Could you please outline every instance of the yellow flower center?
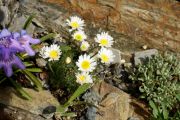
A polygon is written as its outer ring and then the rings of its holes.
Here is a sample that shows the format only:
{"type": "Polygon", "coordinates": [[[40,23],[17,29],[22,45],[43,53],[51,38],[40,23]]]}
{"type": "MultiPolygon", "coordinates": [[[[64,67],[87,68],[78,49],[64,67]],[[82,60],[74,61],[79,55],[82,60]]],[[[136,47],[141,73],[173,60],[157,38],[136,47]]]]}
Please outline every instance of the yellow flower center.
{"type": "Polygon", "coordinates": [[[79,26],[78,22],[71,22],[71,24],[70,24],[72,28],[78,28],[79,26]]]}
{"type": "Polygon", "coordinates": [[[79,78],[79,80],[84,81],[86,77],[83,75],[82,74],[79,78]]]}
{"type": "Polygon", "coordinates": [[[56,50],[52,50],[51,52],[50,50],[49,56],[54,59],[58,57],[58,52],[56,50]]]}
{"type": "Polygon", "coordinates": [[[108,44],[108,40],[106,39],[101,39],[100,42],[101,45],[106,46],[108,44]]]}
{"type": "Polygon", "coordinates": [[[101,56],[102,61],[105,62],[109,62],[109,57],[107,55],[103,54],[101,56]]]}
{"type": "Polygon", "coordinates": [[[81,34],[77,34],[75,37],[76,40],[78,41],[82,41],[83,38],[81,34]]]}
{"type": "Polygon", "coordinates": [[[82,68],[87,70],[88,69],[90,68],[90,62],[86,60],[82,62],[81,66],[82,68]]]}
{"type": "Polygon", "coordinates": [[[81,50],[86,50],[87,49],[86,45],[81,45],[81,50]]]}

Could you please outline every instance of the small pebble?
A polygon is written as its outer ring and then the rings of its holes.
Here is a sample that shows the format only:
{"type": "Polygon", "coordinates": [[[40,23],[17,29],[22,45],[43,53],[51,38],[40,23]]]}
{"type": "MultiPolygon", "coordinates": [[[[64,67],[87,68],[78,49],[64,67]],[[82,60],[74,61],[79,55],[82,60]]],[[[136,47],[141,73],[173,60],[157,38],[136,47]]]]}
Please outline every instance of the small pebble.
{"type": "Polygon", "coordinates": [[[164,42],[165,45],[168,45],[168,42],[164,42]]]}
{"type": "Polygon", "coordinates": [[[147,45],[143,45],[142,47],[145,51],[147,49],[147,45]]]}

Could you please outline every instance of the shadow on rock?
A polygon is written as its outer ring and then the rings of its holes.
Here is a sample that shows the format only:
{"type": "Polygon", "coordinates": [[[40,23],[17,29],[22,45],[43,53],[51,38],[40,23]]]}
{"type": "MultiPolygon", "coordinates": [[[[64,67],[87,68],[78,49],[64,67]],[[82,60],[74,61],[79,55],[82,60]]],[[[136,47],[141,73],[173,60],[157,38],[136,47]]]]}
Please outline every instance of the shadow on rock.
{"type": "MultiPolygon", "coordinates": [[[[0,87],[0,120],[15,120],[12,118],[14,117],[10,115],[9,112],[10,111],[12,111],[7,107],[9,106],[7,106],[12,98],[12,97],[10,93],[6,94],[7,91],[10,91],[10,88],[9,90],[5,88],[4,87],[0,87]]],[[[5,85],[3,84],[1,84],[1,86],[5,85]]]]}
{"type": "Polygon", "coordinates": [[[0,23],[3,21],[5,16],[3,11],[1,9],[0,11],[0,23]]]}

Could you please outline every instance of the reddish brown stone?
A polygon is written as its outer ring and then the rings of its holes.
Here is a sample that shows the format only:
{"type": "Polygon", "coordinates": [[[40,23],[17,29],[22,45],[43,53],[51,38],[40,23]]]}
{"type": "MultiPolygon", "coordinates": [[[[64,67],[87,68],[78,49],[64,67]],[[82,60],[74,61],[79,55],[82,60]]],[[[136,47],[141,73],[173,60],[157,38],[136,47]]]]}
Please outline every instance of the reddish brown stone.
{"type": "Polygon", "coordinates": [[[180,4],[172,0],[166,1],[168,0],[163,0],[159,1],[151,0],[143,1],[145,0],[70,0],[70,4],[65,0],[47,0],[47,1],[55,4],[59,4],[65,8],[70,11],[74,11],[81,15],[85,20],[89,20],[95,22],[102,27],[107,27],[118,32],[123,33],[133,38],[138,42],[143,42],[149,46],[163,50],[166,50],[166,48],[173,50],[177,52],[180,52],[180,10],[179,11],[180,4]],[[166,47],[163,45],[167,42],[166,47]]]}
{"type": "Polygon", "coordinates": [[[86,0],[87,2],[92,3],[97,3],[97,0],[86,0]]]}

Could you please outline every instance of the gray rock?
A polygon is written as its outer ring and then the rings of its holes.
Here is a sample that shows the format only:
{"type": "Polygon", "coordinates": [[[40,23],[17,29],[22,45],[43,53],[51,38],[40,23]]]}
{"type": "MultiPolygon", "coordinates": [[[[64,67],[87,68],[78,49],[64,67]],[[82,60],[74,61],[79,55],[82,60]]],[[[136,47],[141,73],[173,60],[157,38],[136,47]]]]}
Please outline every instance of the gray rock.
{"type": "MultiPolygon", "coordinates": [[[[98,105],[101,100],[102,99],[98,93],[91,90],[89,91],[91,92],[87,92],[83,95],[83,99],[87,102],[95,105],[98,105]]],[[[85,117],[86,115],[86,120],[95,120],[96,116],[97,108],[93,106],[92,106],[88,108],[85,117]]]]}
{"type": "Polygon", "coordinates": [[[158,50],[156,49],[150,49],[148,50],[137,52],[134,53],[134,61],[135,65],[141,64],[140,63],[145,61],[147,58],[151,58],[153,55],[157,55],[158,54],[158,50]]]}
{"type": "Polygon", "coordinates": [[[45,67],[47,63],[47,61],[42,58],[38,58],[37,57],[36,62],[39,67],[45,67]]]}
{"type": "MultiPolygon", "coordinates": [[[[23,27],[28,17],[22,16],[16,16],[11,23],[9,29],[10,31],[14,31],[15,32],[16,31],[17,32],[21,30],[22,30],[23,27]]],[[[27,30],[28,34],[32,35],[34,31],[35,27],[32,23],[28,26],[27,30]]]]}
{"type": "Polygon", "coordinates": [[[86,115],[86,120],[96,120],[96,116],[97,108],[93,107],[89,107],[87,110],[86,115]]]}
{"type": "Polygon", "coordinates": [[[32,100],[25,100],[16,95],[15,90],[9,87],[5,87],[7,88],[0,88],[0,103],[1,103],[7,106],[18,108],[22,110],[27,111],[32,114],[36,115],[40,115],[49,119],[49,117],[53,117],[52,116],[55,111],[55,107],[59,105],[59,102],[53,96],[50,92],[46,90],[42,90],[38,92],[32,89],[24,88],[23,88],[32,98],[32,100]]]}
{"type": "MultiPolygon", "coordinates": [[[[36,115],[28,112],[29,111],[22,110],[18,108],[7,106],[1,106],[0,104],[0,120],[48,120],[40,115],[36,115]]],[[[49,120],[53,120],[51,119],[47,119],[49,120]]]]}
{"type": "Polygon", "coordinates": [[[99,94],[91,90],[90,91],[90,92],[85,93],[83,96],[83,98],[86,102],[91,103],[95,105],[97,105],[101,100],[102,99],[99,94]]]}
{"type": "Polygon", "coordinates": [[[115,64],[118,63],[116,64],[121,64],[121,54],[120,50],[112,48],[108,48],[111,50],[112,50],[112,51],[115,56],[113,63],[115,64]]]}
{"type": "Polygon", "coordinates": [[[5,27],[9,26],[10,23],[13,19],[16,14],[19,7],[19,2],[16,1],[18,0],[1,0],[0,5],[0,13],[1,17],[0,24],[1,26],[5,27]]]}
{"type": "Polygon", "coordinates": [[[3,27],[5,27],[5,25],[7,25],[10,21],[10,12],[8,8],[9,7],[4,6],[0,6],[0,10],[1,14],[0,12],[1,17],[0,22],[3,27]]]}

